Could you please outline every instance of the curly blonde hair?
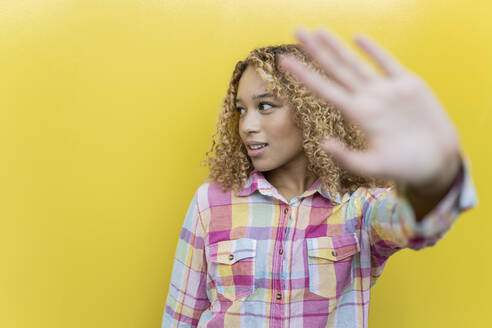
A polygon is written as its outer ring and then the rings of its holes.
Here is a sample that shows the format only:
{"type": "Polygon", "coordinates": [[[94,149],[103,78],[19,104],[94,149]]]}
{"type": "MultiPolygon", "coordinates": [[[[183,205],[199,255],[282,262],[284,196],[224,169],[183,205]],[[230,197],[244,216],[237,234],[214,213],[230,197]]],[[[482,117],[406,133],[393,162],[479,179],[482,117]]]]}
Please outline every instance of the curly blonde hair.
{"type": "Polygon", "coordinates": [[[295,124],[300,128],[303,134],[303,148],[308,160],[307,172],[319,178],[322,188],[329,191],[331,195],[350,193],[354,192],[358,187],[390,187],[393,182],[353,174],[336,164],[320,146],[319,141],[326,136],[335,136],[341,140],[350,148],[356,150],[363,150],[367,147],[364,136],[357,126],[348,122],[334,106],[318,98],[304,86],[279,66],[278,62],[280,54],[288,54],[295,55],[314,70],[326,76],[315,62],[314,63],[300,45],[292,44],[282,44],[282,45],[257,48],[251,51],[245,60],[237,62],[230,81],[226,95],[222,101],[216,127],[216,132],[212,137],[212,147],[205,153],[206,159],[202,162],[202,166],[208,164],[210,172],[207,179],[220,183],[224,192],[231,188],[235,191],[241,190],[254,168],[239,134],[239,114],[236,109],[235,103],[239,81],[243,73],[249,65],[253,65],[256,71],[264,80],[278,98],[286,100],[294,109],[296,120],[295,124]],[[208,155],[215,150],[215,158],[208,155]]]}

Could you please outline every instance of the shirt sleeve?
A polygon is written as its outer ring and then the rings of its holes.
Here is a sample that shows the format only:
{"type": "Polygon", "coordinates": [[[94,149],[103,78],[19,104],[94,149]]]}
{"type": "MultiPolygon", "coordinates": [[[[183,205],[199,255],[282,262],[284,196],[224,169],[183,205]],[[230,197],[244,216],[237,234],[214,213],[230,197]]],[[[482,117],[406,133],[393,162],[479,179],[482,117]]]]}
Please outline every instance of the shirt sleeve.
{"type": "Polygon", "coordinates": [[[162,323],[162,328],[179,327],[197,327],[202,312],[208,308],[210,304],[206,291],[207,268],[204,247],[204,231],[200,215],[197,204],[197,193],[195,193],[187,212],[177,245],[168,295],[165,305],[162,323]]]}
{"type": "Polygon", "coordinates": [[[403,248],[418,250],[422,248],[432,246],[447,233],[462,212],[479,204],[470,171],[471,166],[467,157],[462,155],[462,163],[459,175],[454,184],[449,191],[433,210],[428,213],[422,220],[418,222],[413,209],[409,201],[392,187],[388,188],[370,188],[363,194],[361,203],[365,230],[368,234],[371,251],[372,285],[381,274],[385,264],[390,255],[403,248]]]}

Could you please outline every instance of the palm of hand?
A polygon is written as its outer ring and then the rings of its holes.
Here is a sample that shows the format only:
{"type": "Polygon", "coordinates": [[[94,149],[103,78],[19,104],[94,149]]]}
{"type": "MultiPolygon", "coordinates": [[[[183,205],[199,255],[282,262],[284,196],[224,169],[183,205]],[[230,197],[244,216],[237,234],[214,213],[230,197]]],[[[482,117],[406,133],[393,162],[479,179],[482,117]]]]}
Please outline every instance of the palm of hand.
{"type": "Polygon", "coordinates": [[[359,152],[349,150],[343,143],[332,137],[328,138],[321,144],[322,148],[344,167],[358,174],[380,178],[393,179],[415,186],[424,185],[438,175],[448,160],[459,151],[459,142],[457,132],[438,100],[423,80],[397,63],[392,57],[367,39],[358,40],[359,44],[379,65],[385,75],[380,75],[355,58],[352,53],[334,38],[324,31],[311,38],[303,33],[298,35],[305,49],[320,65],[328,75],[334,77],[329,80],[309,69],[304,64],[290,56],[281,60],[281,65],[322,98],[335,104],[347,118],[357,124],[366,135],[368,146],[367,151],[359,152]]]}

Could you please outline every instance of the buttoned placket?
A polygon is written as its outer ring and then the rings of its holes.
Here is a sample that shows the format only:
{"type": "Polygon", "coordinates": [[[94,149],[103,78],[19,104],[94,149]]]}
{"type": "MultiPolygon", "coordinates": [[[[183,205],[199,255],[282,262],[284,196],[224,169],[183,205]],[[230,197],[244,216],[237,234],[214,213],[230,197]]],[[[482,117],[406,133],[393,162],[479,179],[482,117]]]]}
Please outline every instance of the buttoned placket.
{"type": "Polygon", "coordinates": [[[276,300],[281,301],[283,297],[284,289],[282,275],[283,277],[283,264],[284,260],[283,253],[284,243],[286,235],[287,229],[287,224],[290,214],[290,209],[289,205],[285,204],[282,211],[281,216],[277,238],[276,247],[277,252],[276,257],[277,258],[275,271],[277,274],[276,282],[277,280],[276,289],[276,300]]]}
{"type": "Polygon", "coordinates": [[[284,249],[284,241],[287,236],[286,236],[288,221],[291,214],[291,210],[290,205],[280,201],[280,212],[279,223],[277,229],[276,240],[274,246],[273,273],[273,286],[274,300],[271,309],[271,314],[277,318],[272,320],[272,326],[277,327],[282,327],[283,320],[279,318],[284,318],[284,306],[283,308],[285,293],[284,282],[282,278],[283,277],[284,249]]]}
{"type": "Polygon", "coordinates": [[[280,195],[276,189],[269,186],[269,188],[259,189],[261,193],[272,198],[280,208],[276,237],[274,244],[272,270],[272,300],[270,310],[270,327],[283,328],[285,313],[284,305],[285,303],[285,297],[283,275],[283,270],[284,258],[287,254],[284,248],[284,241],[287,237],[288,229],[288,221],[292,214],[293,208],[299,206],[302,199],[313,194],[316,190],[307,191],[303,195],[292,198],[289,204],[282,195],[280,195]]]}

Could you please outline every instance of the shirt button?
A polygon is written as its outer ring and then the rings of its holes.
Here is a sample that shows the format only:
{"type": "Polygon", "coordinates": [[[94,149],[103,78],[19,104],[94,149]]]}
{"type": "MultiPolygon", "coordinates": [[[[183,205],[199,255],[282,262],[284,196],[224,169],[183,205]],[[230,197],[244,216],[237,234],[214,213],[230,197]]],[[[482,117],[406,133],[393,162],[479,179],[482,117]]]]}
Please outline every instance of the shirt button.
{"type": "Polygon", "coordinates": [[[277,300],[281,300],[282,296],[281,293],[277,293],[276,298],[277,300]]]}
{"type": "Polygon", "coordinates": [[[332,251],[332,253],[331,254],[336,257],[337,256],[337,252],[336,251],[332,251]]]}
{"type": "Polygon", "coordinates": [[[279,249],[279,254],[282,255],[283,253],[283,249],[279,249]]]}
{"type": "Polygon", "coordinates": [[[284,210],[284,214],[287,214],[288,212],[288,208],[285,208],[284,210]]]}
{"type": "Polygon", "coordinates": [[[234,255],[232,254],[229,255],[229,260],[233,261],[232,260],[234,259],[234,255]]]}

